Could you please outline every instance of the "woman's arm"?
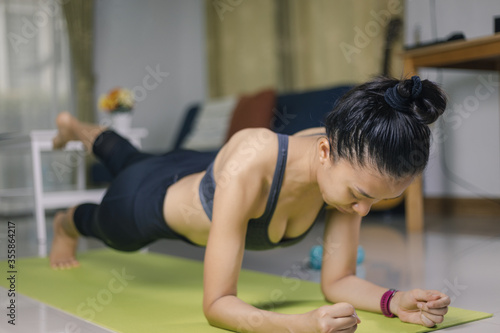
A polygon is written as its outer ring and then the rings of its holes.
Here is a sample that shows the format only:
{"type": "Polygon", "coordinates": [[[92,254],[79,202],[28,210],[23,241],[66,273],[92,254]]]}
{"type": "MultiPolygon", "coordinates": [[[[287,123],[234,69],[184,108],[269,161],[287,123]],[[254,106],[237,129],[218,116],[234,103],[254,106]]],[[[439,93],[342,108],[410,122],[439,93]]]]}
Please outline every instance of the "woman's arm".
{"type": "MultiPolygon", "coordinates": [[[[218,186],[215,193],[214,202],[213,220],[206,249],[204,265],[204,290],[203,307],[205,315],[211,325],[231,330],[250,332],[288,332],[288,328],[299,327],[302,321],[298,316],[282,315],[258,309],[237,298],[237,282],[243,257],[247,222],[252,216],[251,200],[260,190],[258,185],[259,179],[242,181],[242,177],[235,176],[224,186],[218,186]]],[[[255,170],[250,174],[256,174],[255,170]]]]}
{"type": "MultiPolygon", "coordinates": [[[[380,301],[387,288],[383,288],[356,276],[356,261],[361,217],[353,214],[345,214],[332,210],[328,212],[324,240],[323,262],[321,280],[321,286],[326,299],[332,302],[348,302],[358,309],[381,313],[380,301]]],[[[443,317],[450,302],[449,297],[435,290],[425,290],[416,289],[406,292],[397,292],[391,302],[391,312],[399,317],[402,321],[421,324],[430,327],[443,321],[443,317]]]]}
{"type": "MultiPolygon", "coordinates": [[[[255,160],[240,163],[237,157],[232,159],[224,157],[220,160],[221,166],[219,171],[231,175],[231,179],[217,185],[214,198],[213,218],[206,249],[204,267],[204,288],[203,307],[204,313],[210,324],[222,328],[244,332],[321,332],[335,332],[341,329],[349,329],[343,332],[351,332],[356,328],[357,320],[353,307],[347,304],[340,304],[325,306],[304,314],[290,315],[276,313],[259,309],[248,304],[237,298],[237,283],[243,257],[248,220],[261,214],[260,208],[265,200],[267,186],[264,180],[265,164],[259,163],[259,158],[265,158],[266,152],[261,152],[255,160]],[[255,199],[264,197],[264,200],[255,199]]],[[[274,157],[277,151],[273,149],[274,157]]]]}
{"type": "Polygon", "coordinates": [[[356,261],[361,217],[355,214],[344,214],[332,209],[327,211],[327,222],[324,235],[324,243],[323,260],[321,276],[321,284],[322,290],[328,301],[335,302],[343,301],[351,303],[357,308],[374,312],[380,312],[379,305],[380,298],[387,289],[377,286],[356,276],[356,261]]]}
{"type": "MultiPolygon", "coordinates": [[[[254,307],[237,298],[237,281],[242,261],[246,226],[242,223],[233,223],[229,220],[221,219],[229,216],[240,217],[237,213],[222,214],[218,215],[217,228],[214,224],[210,233],[205,256],[204,275],[204,293],[203,306],[205,315],[211,325],[230,330],[241,332],[256,332],[269,333],[292,332],[296,333],[353,332],[359,321],[354,309],[350,304],[342,303],[323,307],[304,314],[281,314],[263,310],[254,307]]],[[[234,196],[238,196],[238,191],[233,191],[234,196]]],[[[229,198],[222,195],[218,198],[229,198]]],[[[241,220],[236,218],[233,222],[241,220]]],[[[214,223],[216,217],[214,211],[214,223]]],[[[232,196],[231,201],[236,197],[232,196]]]]}

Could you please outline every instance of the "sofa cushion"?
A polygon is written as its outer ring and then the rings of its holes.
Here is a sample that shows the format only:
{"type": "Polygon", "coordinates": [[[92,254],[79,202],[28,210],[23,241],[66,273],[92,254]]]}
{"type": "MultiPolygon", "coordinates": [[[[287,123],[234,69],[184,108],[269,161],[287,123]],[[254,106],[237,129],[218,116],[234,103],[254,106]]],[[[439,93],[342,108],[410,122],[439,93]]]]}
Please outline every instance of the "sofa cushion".
{"type": "Polygon", "coordinates": [[[270,128],[273,111],[276,101],[276,93],[274,89],[266,89],[251,95],[241,96],[235,109],[232,115],[228,130],[226,134],[226,142],[235,133],[241,129],[250,128],[257,128],[259,127],[270,128]]]}
{"type": "Polygon", "coordinates": [[[178,148],[202,151],[213,151],[221,148],[225,141],[227,131],[232,114],[238,100],[236,96],[230,96],[225,98],[215,99],[202,104],[194,119],[189,132],[178,148]]]}
{"type": "Polygon", "coordinates": [[[188,136],[192,129],[194,121],[199,112],[201,105],[199,102],[190,106],[187,111],[184,117],[180,128],[176,136],[175,142],[172,150],[177,150],[181,148],[184,143],[187,136],[188,136]]]}
{"type": "Polygon", "coordinates": [[[271,129],[276,132],[291,135],[301,130],[309,128],[324,126],[324,119],[327,113],[331,111],[339,98],[352,88],[352,86],[346,85],[327,89],[310,91],[299,93],[291,93],[278,96],[276,106],[271,121],[271,129]]]}

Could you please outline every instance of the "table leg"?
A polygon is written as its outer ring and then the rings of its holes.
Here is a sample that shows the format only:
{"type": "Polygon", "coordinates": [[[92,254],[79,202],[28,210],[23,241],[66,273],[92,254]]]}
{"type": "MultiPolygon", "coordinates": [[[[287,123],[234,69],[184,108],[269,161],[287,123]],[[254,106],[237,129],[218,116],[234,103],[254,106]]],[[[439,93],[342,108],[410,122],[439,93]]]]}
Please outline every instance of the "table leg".
{"type": "Polygon", "coordinates": [[[32,140],[31,143],[32,165],[33,179],[34,196],[35,212],[35,217],[37,230],[38,248],[38,255],[41,257],[45,257],[47,254],[47,246],[46,242],[47,240],[46,229],[45,212],[42,201],[43,189],[42,169],[41,158],[41,148],[38,142],[32,140]]]}
{"type": "Polygon", "coordinates": [[[423,197],[422,180],[422,176],[418,176],[406,191],[405,200],[405,209],[406,227],[408,232],[422,232],[424,227],[424,216],[423,197]]]}
{"type": "Polygon", "coordinates": [[[77,189],[80,190],[84,190],[86,186],[86,176],[85,171],[86,173],[85,156],[82,154],[78,154],[81,152],[77,152],[77,189]]]}
{"type": "MultiPolygon", "coordinates": [[[[424,214],[423,195],[422,176],[418,176],[406,191],[405,202],[405,215],[407,232],[419,232],[423,231],[424,225],[424,214]]],[[[404,58],[404,74],[406,79],[408,79],[412,76],[417,74],[417,73],[413,59],[409,58],[404,58]]]]}

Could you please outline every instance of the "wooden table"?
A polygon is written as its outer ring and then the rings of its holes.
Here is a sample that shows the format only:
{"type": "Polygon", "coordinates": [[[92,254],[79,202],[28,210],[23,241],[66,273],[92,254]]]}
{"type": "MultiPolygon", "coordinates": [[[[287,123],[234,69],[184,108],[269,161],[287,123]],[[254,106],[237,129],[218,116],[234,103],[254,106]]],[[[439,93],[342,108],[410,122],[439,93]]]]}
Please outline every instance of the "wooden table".
{"type": "MultiPolygon", "coordinates": [[[[404,60],[404,74],[409,77],[417,73],[418,68],[446,68],[500,71],[500,34],[469,40],[455,41],[421,48],[408,51],[403,54],[404,60]]],[[[424,226],[422,179],[420,176],[407,190],[405,206],[407,211],[406,215],[407,219],[406,223],[408,231],[422,231],[424,226]]]]}

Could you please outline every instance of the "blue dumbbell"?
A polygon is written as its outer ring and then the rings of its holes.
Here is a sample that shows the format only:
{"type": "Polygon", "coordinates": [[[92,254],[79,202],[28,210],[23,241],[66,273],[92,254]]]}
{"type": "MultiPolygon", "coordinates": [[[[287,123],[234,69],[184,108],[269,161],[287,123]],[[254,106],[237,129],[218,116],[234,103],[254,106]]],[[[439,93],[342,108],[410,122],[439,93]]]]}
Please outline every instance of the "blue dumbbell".
{"type": "MultiPolygon", "coordinates": [[[[319,245],[318,245],[311,247],[310,254],[310,258],[309,263],[311,268],[317,270],[321,269],[322,261],[323,250],[323,246],[319,245]]],[[[359,265],[363,262],[365,257],[365,253],[364,248],[360,245],[358,246],[357,257],[357,265],[359,265]]]]}

